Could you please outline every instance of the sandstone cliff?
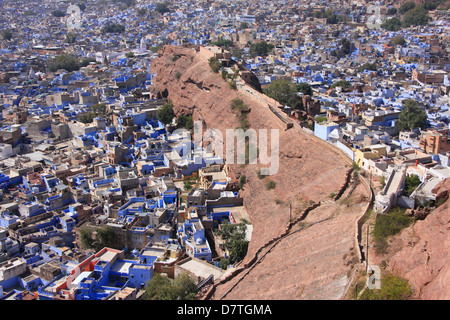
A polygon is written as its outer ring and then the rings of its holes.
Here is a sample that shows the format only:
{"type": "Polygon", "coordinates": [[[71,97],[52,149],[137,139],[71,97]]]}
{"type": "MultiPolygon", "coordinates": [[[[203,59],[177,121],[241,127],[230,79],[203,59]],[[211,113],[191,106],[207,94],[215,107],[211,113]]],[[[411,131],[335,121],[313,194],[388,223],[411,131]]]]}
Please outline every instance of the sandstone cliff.
{"type": "Polygon", "coordinates": [[[449,178],[437,185],[434,191],[438,196],[443,197],[447,196],[446,202],[430,213],[424,220],[418,221],[410,227],[402,231],[398,238],[400,250],[387,260],[388,269],[397,274],[406,278],[409,282],[413,291],[413,298],[418,298],[426,300],[433,299],[446,300],[450,299],[450,259],[449,255],[450,241],[450,236],[449,232],[450,224],[450,199],[448,199],[448,193],[450,189],[450,180],[449,178]]]}
{"type": "MultiPolygon", "coordinates": [[[[266,104],[245,94],[240,90],[234,90],[222,79],[220,74],[212,73],[206,59],[191,48],[165,46],[160,53],[160,57],[152,61],[152,72],[156,74],[152,91],[171,100],[177,114],[182,112],[192,114],[194,120],[203,121],[204,129],[211,128],[219,130],[234,129],[240,125],[238,115],[230,107],[231,101],[236,98],[243,100],[250,108],[248,119],[252,128],[279,129],[280,160],[278,174],[261,179],[256,173],[260,165],[234,165],[230,167],[231,175],[237,180],[243,173],[247,179],[241,194],[244,198],[244,204],[249,214],[254,230],[245,262],[262,246],[269,240],[284,232],[289,221],[290,213],[288,203],[292,204],[291,218],[297,217],[305,207],[312,203],[330,199],[329,195],[338,191],[345,181],[349,165],[342,155],[296,126],[285,131],[285,124],[273,113],[269,110],[266,104]],[[268,190],[265,185],[270,179],[276,183],[275,189],[268,190]]],[[[301,261],[300,248],[311,258],[307,263],[289,268],[287,274],[280,268],[274,269],[267,274],[265,269],[255,270],[254,275],[258,278],[258,272],[262,272],[265,283],[277,286],[282,278],[287,287],[294,285],[289,283],[289,276],[296,273],[309,280],[304,284],[321,284],[323,291],[320,296],[327,299],[326,286],[339,279],[344,285],[348,274],[342,256],[352,247],[354,234],[353,230],[354,222],[360,212],[356,210],[348,213],[347,219],[330,220],[324,235],[323,242],[315,242],[315,233],[311,232],[289,242],[288,248],[281,250],[275,248],[271,253],[272,261],[285,261],[289,256],[301,261]],[[327,268],[320,268],[325,274],[311,273],[304,271],[319,265],[326,266],[331,264],[345,266],[330,272],[334,277],[327,277],[327,268]],[[340,234],[334,245],[334,253],[328,252],[330,241],[334,241],[332,237],[326,238],[326,231],[334,229],[331,234],[340,234]]],[[[245,290],[238,290],[232,298],[243,299],[251,296],[245,293],[254,292],[261,300],[274,298],[270,291],[259,291],[258,283],[245,283],[245,290]]],[[[299,299],[291,290],[284,291],[281,285],[275,298],[284,299],[299,299]]],[[[314,295],[305,294],[302,298],[309,298],[314,295]]],[[[328,298],[337,298],[335,293],[328,298]]],[[[333,207],[333,210],[339,212],[339,208],[333,207]]],[[[368,193],[361,191],[364,197],[368,193]]],[[[316,287],[310,287],[310,293],[316,287]]],[[[318,214],[313,211],[310,215],[318,214]]]]}

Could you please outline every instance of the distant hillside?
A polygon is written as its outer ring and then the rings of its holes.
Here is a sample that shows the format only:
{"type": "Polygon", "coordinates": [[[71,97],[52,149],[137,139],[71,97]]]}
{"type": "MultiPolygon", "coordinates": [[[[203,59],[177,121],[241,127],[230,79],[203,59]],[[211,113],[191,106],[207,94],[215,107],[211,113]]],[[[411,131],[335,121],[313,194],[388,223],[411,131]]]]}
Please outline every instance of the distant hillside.
{"type": "MultiPolygon", "coordinates": [[[[303,263],[285,268],[255,268],[248,274],[249,280],[238,284],[227,297],[231,299],[271,299],[275,297],[281,299],[306,299],[316,297],[336,299],[342,294],[349,280],[348,274],[352,267],[345,261],[345,257],[354,246],[354,231],[355,222],[364,207],[364,199],[368,196],[368,192],[363,186],[357,187],[354,196],[359,200],[349,205],[330,201],[330,194],[336,193],[344,183],[350,166],[344,158],[327,144],[306,133],[297,126],[285,131],[286,125],[269,109],[267,103],[257,98],[253,98],[239,89],[234,91],[220,75],[212,72],[207,59],[201,56],[192,48],[177,46],[166,46],[160,52],[160,57],[152,61],[151,73],[156,73],[152,92],[171,99],[177,114],[186,113],[203,122],[205,128],[215,128],[225,133],[225,129],[235,129],[241,124],[236,112],[231,109],[231,100],[240,98],[250,109],[247,118],[251,127],[255,129],[279,129],[280,167],[277,174],[264,178],[257,176],[258,165],[232,165],[229,173],[237,181],[241,175],[245,175],[247,180],[241,192],[254,229],[245,264],[270,240],[284,234],[290,218],[289,202],[292,206],[291,219],[298,218],[304,208],[313,203],[328,202],[307,214],[311,222],[329,216],[323,224],[315,224],[315,231],[297,233],[299,238],[286,238],[288,246],[282,249],[275,247],[271,250],[270,261],[281,263],[287,259],[299,260],[303,263]],[[299,283],[303,283],[302,295],[297,297],[299,288],[294,289],[299,283]],[[261,290],[261,284],[275,288],[275,290],[261,290]],[[268,181],[274,181],[273,188],[267,188],[268,181]],[[313,240],[320,234],[322,238],[318,241],[313,240]],[[263,277],[264,283],[254,280],[263,277]]],[[[233,283],[230,282],[217,287],[215,299],[220,299],[233,283]]]]}

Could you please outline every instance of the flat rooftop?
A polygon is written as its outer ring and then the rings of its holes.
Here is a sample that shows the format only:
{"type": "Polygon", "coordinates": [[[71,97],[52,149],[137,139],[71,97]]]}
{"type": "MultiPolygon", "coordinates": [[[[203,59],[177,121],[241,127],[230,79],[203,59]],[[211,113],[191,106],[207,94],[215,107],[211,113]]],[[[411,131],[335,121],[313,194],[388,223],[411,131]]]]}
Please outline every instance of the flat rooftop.
{"type": "Polygon", "coordinates": [[[244,207],[245,206],[234,206],[232,207],[225,207],[213,208],[212,207],[211,212],[215,213],[219,212],[223,212],[227,211],[231,213],[235,219],[236,223],[242,222],[242,220],[245,220],[250,223],[251,221],[247,212],[244,207]]]}
{"type": "Polygon", "coordinates": [[[124,273],[128,273],[129,271],[129,269],[134,263],[130,261],[123,260],[119,260],[118,262],[114,264],[115,265],[111,268],[111,272],[124,273]]]}
{"type": "Polygon", "coordinates": [[[194,259],[190,259],[190,260],[186,262],[179,265],[179,267],[194,274],[203,278],[207,278],[208,277],[212,274],[216,280],[221,277],[224,272],[222,269],[216,267],[198,260],[194,259]]]}
{"type": "Polygon", "coordinates": [[[107,250],[97,259],[108,262],[112,261],[116,256],[118,253],[107,250]]]}

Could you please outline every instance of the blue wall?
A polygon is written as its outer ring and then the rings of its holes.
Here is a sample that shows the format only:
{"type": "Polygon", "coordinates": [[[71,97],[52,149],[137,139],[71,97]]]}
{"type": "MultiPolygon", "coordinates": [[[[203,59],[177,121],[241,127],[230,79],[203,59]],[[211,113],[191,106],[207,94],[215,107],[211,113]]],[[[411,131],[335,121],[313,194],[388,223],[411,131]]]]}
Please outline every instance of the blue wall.
{"type": "Polygon", "coordinates": [[[323,140],[327,141],[330,133],[335,129],[340,127],[339,126],[339,125],[324,126],[317,123],[315,123],[314,130],[314,135],[318,137],[323,140]]]}

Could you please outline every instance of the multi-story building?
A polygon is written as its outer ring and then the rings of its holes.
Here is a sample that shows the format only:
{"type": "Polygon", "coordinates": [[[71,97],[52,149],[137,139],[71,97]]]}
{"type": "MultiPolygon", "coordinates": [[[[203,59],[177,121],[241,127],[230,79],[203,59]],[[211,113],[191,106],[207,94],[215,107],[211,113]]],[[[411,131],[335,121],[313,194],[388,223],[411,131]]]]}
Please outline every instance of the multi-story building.
{"type": "Polygon", "coordinates": [[[437,154],[449,152],[450,150],[449,128],[443,128],[441,129],[430,129],[425,132],[423,132],[420,138],[420,148],[427,153],[435,155],[437,154]]]}

